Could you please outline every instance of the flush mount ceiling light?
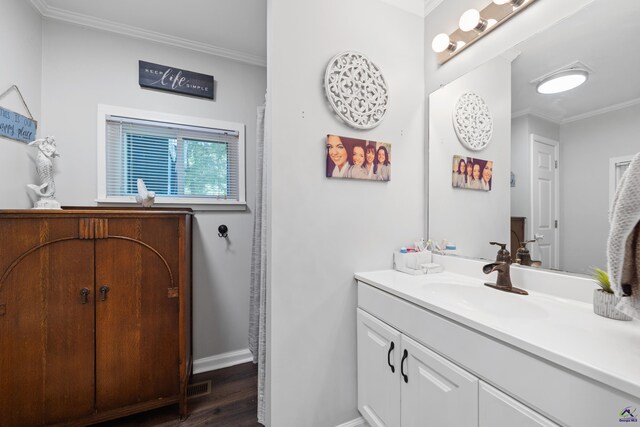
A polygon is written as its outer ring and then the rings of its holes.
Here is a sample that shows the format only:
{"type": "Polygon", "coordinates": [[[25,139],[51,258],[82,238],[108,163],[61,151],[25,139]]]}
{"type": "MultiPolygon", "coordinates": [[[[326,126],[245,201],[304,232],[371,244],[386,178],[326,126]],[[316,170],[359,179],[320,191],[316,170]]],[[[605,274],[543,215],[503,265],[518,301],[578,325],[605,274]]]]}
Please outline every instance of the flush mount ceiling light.
{"type": "Polygon", "coordinates": [[[463,13],[459,20],[459,28],[449,34],[441,33],[435,36],[432,43],[432,49],[437,55],[438,64],[443,64],[479,39],[493,30],[513,16],[526,8],[537,0],[494,0],[481,10],[470,9],[463,13]]]}
{"type": "Polygon", "coordinates": [[[536,87],[536,91],[541,94],[554,94],[570,90],[577,87],[586,82],[593,70],[581,61],[574,61],[570,63],[534,79],[529,82],[536,87]]]}
{"type": "Polygon", "coordinates": [[[536,88],[537,92],[541,94],[554,94],[567,91],[576,88],[588,80],[589,73],[585,70],[581,69],[573,69],[557,72],[543,79],[537,83],[536,88]]]}

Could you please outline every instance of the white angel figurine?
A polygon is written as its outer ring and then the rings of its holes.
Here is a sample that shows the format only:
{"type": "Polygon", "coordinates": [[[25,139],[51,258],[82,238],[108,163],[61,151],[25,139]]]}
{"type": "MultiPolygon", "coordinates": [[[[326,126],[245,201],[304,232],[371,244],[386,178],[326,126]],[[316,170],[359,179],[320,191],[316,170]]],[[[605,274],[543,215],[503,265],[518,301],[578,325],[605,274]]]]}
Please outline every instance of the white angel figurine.
{"type": "Polygon", "coordinates": [[[53,178],[53,159],[60,156],[57,150],[54,136],[49,136],[42,139],[37,139],[27,144],[30,146],[35,146],[39,149],[36,159],[36,170],[41,182],[40,185],[29,184],[27,185],[40,199],[34,203],[34,209],[60,209],[61,207],[59,202],[55,200],[55,184],[53,178]]]}
{"type": "Polygon", "coordinates": [[[155,192],[151,191],[148,191],[143,179],[139,178],[137,180],[137,185],[138,193],[135,197],[137,203],[141,203],[143,207],[151,207],[155,200],[155,192]]]}

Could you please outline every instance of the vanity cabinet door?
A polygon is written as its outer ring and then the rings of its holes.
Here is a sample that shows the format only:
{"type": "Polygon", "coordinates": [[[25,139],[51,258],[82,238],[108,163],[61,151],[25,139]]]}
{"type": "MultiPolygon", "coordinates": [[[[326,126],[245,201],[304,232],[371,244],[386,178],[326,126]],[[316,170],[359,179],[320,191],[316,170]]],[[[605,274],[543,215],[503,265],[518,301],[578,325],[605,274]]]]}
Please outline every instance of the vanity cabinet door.
{"type": "Polygon", "coordinates": [[[479,420],[479,427],[510,427],[514,426],[523,427],[558,427],[558,425],[500,391],[483,382],[480,382],[479,399],[480,403],[479,420]]]}
{"type": "Polygon", "coordinates": [[[401,366],[402,388],[401,411],[402,427],[434,426],[441,427],[456,427],[460,426],[471,427],[478,425],[478,379],[474,376],[408,337],[402,335],[403,361],[401,366]]]}
{"type": "Polygon", "coordinates": [[[401,351],[400,347],[400,333],[384,323],[358,308],[357,315],[358,409],[362,415],[372,427],[400,427],[400,379],[399,368],[401,351]]]}

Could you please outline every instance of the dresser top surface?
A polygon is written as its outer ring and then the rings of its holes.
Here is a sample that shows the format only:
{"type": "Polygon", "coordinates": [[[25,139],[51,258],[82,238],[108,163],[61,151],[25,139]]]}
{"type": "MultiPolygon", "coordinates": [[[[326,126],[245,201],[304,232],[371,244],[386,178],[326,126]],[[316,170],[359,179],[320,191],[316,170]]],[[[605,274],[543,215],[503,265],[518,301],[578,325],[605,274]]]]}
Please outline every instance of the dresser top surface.
{"type": "Polygon", "coordinates": [[[1,210],[0,211],[0,218],[5,217],[61,217],[104,216],[115,217],[113,216],[126,217],[152,216],[183,215],[193,215],[192,209],[188,208],[148,208],[134,207],[130,208],[114,207],[77,207],[65,207],[56,210],[40,209],[1,210]]]}

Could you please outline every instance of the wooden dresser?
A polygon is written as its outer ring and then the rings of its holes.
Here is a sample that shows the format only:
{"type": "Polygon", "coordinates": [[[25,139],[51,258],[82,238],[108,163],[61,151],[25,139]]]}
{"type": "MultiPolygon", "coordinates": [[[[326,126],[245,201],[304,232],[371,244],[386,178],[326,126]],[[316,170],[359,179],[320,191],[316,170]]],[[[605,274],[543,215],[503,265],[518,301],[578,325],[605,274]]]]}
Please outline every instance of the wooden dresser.
{"type": "Polygon", "coordinates": [[[0,211],[0,426],[87,425],[171,404],[178,403],[181,418],[187,416],[186,391],[191,370],[191,209],[142,209],[68,208],[61,210],[32,210],[0,211]]]}

